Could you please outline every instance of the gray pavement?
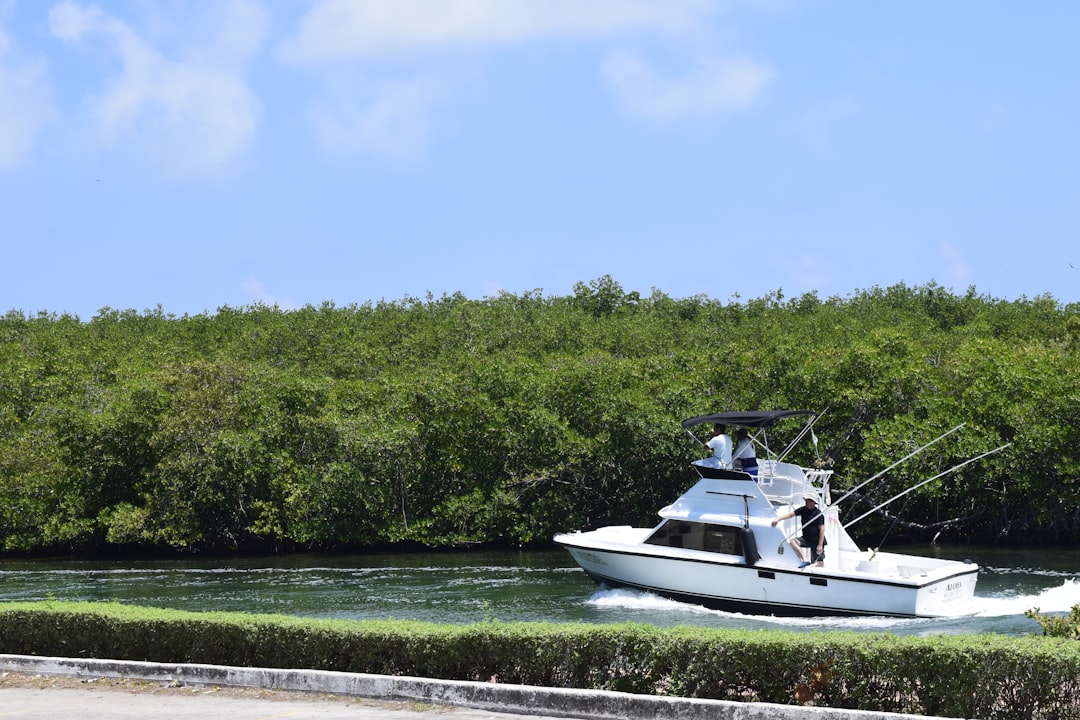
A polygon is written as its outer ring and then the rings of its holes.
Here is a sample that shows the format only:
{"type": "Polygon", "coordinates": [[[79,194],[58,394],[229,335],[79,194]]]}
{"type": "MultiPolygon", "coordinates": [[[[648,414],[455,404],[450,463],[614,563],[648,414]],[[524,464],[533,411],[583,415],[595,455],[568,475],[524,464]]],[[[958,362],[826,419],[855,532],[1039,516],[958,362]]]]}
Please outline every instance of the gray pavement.
{"type": "Polygon", "coordinates": [[[0,718],[43,720],[103,719],[176,720],[196,718],[226,718],[234,720],[301,718],[385,720],[474,720],[528,716],[535,719],[580,718],[587,720],[666,718],[677,720],[813,720],[840,718],[847,720],[931,720],[926,716],[919,716],[782,705],[634,695],[625,693],[321,671],[97,660],[0,654],[0,672],[42,677],[39,687],[25,682],[13,687],[0,682],[0,718]],[[76,679],[77,683],[49,684],[48,678],[76,679]]]}
{"type": "Polygon", "coordinates": [[[139,688],[111,686],[100,683],[86,683],[83,687],[48,687],[43,689],[20,687],[0,689],[0,718],[26,720],[200,720],[208,719],[249,720],[289,719],[350,720],[521,720],[520,715],[493,713],[479,710],[406,703],[381,702],[340,696],[318,695],[300,698],[288,693],[256,695],[203,688],[172,688],[166,694],[159,691],[147,692],[139,688]]]}

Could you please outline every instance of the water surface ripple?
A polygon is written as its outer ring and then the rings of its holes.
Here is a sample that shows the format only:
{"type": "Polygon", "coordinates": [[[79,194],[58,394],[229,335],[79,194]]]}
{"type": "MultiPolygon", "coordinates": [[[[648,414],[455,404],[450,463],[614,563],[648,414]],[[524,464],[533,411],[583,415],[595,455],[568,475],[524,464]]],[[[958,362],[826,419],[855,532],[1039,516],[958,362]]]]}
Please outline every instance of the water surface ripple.
{"type": "Polygon", "coordinates": [[[1038,624],[1024,617],[1024,611],[1036,607],[1047,613],[1065,613],[1080,600],[1080,551],[922,547],[904,549],[908,552],[958,559],[969,558],[983,566],[971,612],[961,617],[940,619],[852,618],[779,618],[738,615],[665,600],[645,593],[599,588],[562,551],[330,556],[303,555],[222,560],[129,562],[0,560],[0,600],[60,600],[99,601],[198,611],[214,610],[344,619],[411,619],[442,623],[474,623],[492,620],[602,623],[639,622],[662,626],[680,625],[740,628],[783,628],[799,631],[846,630],[923,635],[991,632],[1016,635],[1041,633],[1038,624]]]}

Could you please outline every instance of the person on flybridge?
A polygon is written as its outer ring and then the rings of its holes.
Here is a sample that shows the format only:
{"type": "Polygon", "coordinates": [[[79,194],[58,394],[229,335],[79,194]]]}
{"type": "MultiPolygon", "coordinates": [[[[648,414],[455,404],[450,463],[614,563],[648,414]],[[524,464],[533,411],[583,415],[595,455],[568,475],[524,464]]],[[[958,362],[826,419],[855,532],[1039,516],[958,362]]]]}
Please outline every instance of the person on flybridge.
{"type": "Polygon", "coordinates": [[[737,469],[747,473],[754,477],[757,477],[757,466],[756,453],[753,441],[748,432],[745,428],[740,428],[737,432],[737,443],[732,457],[737,469]]]}
{"type": "Polygon", "coordinates": [[[732,468],[732,446],[730,438],[726,435],[726,425],[719,423],[715,423],[708,440],[704,442],[704,447],[712,452],[712,456],[705,459],[702,464],[719,468],[728,469],[732,468]]]}

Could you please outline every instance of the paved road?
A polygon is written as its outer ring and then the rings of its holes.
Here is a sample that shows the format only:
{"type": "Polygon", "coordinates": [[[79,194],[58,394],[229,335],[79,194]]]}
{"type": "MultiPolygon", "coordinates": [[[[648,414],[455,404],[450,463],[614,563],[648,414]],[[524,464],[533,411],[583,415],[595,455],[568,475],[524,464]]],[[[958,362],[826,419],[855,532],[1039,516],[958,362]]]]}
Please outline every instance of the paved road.
{"type": "MultiPolygon", "coordinates": [[[[39,720],[207,720],[220,718],[230,720],[304,720],[308,718],[322,720],[522,720],[522,716],[471,709],[410,702],[376,701],[337,695],[197,686],[178,686],[154,682],[107,679],[85,680],[4,673],[0,678],[0,719],[39,720]]],[[[528,716],[532,720],[554,720],[543,716],[528,716]]]]}

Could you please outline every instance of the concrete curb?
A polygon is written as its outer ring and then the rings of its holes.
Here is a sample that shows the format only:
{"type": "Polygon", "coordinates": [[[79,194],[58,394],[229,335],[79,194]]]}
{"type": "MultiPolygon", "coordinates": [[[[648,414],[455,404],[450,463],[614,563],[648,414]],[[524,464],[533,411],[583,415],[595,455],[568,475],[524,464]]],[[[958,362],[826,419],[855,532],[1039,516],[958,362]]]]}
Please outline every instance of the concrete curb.
{"type": "Polygon", "coordinates": [[[385,700],[402,700],[466,707],[494,712],[553,716],[594,720],[643,720],[661,717],[672,720],[821,720],[826,717],[850,720],[934,720],[926,716],[783,705],[640,695],[607,691],[594,691],[461,681],[323,671],[83,659],[0,654],[0,670],[29,674],[124,678],[167,682],[180,680],[184,683],[316,692],[385,700]]]}

